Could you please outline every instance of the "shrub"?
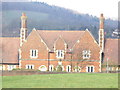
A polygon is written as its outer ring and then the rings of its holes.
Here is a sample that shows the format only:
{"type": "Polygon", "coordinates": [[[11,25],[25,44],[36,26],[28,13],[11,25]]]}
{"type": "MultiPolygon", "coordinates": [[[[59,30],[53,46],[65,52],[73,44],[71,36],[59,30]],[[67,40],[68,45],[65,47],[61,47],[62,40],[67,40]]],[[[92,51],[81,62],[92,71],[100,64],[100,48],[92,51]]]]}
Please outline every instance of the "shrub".
{"type": "Polygon", "coordinates": [[[60,65],[57,66],[57,71],[62,71],[62,66],[60,65]]]}

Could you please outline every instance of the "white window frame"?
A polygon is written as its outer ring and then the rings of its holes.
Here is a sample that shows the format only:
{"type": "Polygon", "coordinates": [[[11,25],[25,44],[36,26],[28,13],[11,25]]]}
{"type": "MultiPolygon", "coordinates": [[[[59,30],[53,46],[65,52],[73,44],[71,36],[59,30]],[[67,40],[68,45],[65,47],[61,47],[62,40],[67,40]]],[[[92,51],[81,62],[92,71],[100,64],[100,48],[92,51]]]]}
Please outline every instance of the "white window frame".
{"type": "Polygon", "coordinates": [[[114,70],[118,71],[120,69],[118,67],[114,70]]]}
{"type": "Polygon", "coordinates": [[[64,50],[56,50],[56,57],[59,58],[63,59],[64,57],[64,50]]]}
{"type": "Polygon", "coordinates": [[[5,65],[2,65],[2,70],[5,70],[5,65]]]}
{"type": "Polygon", "coordinates": [[[31,49],[30,52],[30,58],[37,58],[38,56],[38,50],[36,49],[31,49]]]}
{"type": "Polygon", "coordinates": [[[92,52],[89,50],[83,50],[83,59],[89,59],[91,55],[90,53],[92,52]]]}
{"type": "Polygon", "coordinates": [[[91,67],[93,67],[93,73],[95,71],[95,67],[94,66],[86,66],[86,72],[88,72],[88,67],[90,68],[89,72],[91,72],[91,67]]]}
{"type": "Polygon", "coordinates": [[[26,67],[26,69],[34,69],[34,65],[32,64],[27,64],[26,67]],[[31,67],[33,68],[28,68],[31,67]]]}
{"type": "Polygon", "coordinates": [[[7,65],[8,68],[6,69],[11,70],[16,69],[16,65],[7,65]]]}
{"type": "Polygon", "coordinates": [[[0,66],[0,70],[3,70],[3,66],[1,64],[0,66]]]}
{"type": "Polygon", "coordinates": [[[54,71],[54,66],[53,65],[49,65],[49,71],[54,71]]]}
{"type": "Polygon", "coordinates": [[[66,68],[67,73],[68,72],[71,72],[71,65],[67,65],[66,68]],[[68,71],[68,67],[69,67],[69,71],[68,71]]]}

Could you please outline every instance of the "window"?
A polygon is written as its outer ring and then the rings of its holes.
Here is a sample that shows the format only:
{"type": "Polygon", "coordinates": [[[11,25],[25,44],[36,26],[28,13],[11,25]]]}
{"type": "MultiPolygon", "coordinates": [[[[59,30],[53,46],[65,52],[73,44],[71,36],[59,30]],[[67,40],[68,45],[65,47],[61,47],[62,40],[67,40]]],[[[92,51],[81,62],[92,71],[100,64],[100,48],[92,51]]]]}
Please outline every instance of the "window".
{"type": "Polygon", "coordinates": [[[26,69],[34,69],[34,65],[26,65],[26,69]]]}
{"type": "Polygon", "coordinates": [[[116,71],[119,71],[119,68],[117,66],[116,71]]]}
{"type": "Polygon", "coordinates": [[[0,70],[2,70],[2,65],[0,65],[0,70]]]}
{"type": "Polygon", "coordinates": [[[40,71],[47,71],[47,67],[45,65],[41,65],[39,68],[40,71]]]}
{"type": "Polygon", "coordinates": [[[90,50],[84,50],[83,53],[83,59],[89,59],[90,57],[90,50]]]}
{"type": "Polygon", "coordinates": [[[37,58],[38,56],[38,50],[37,49],[34,49],[30,50],[30,57],[33,58],[37,58]]]}
{"type": "Polygon", "coordinates": [[[49,66],[49,71],[54,71],[54,66],[52,65],[49,66]]]}
{"type": "Polygon", "coordinates": [[[12,70],[16,68],[16,66],[14,65],[8,65],[8,70],[12,70]]]}
{"type": "Polygon", "coordinates": [[[86,72],[94,72],[94,66],[87,66],[86,68],[86,72]]]}
{"type": "Polygon", "coordinates": [[[69,65],[66,66],[66,71],[69,72],[71,72],[71,66],[69,65]]]}
{"type": "Polygon", "coordinates": [[[59,58],[64,58],[64,50],[57,50],[56,53],[56,57],[59,58]]]}
{"type": "Polygon", "coordinates": [[[5,70],[5,65],[2,65],[2,70],[5,70]]]}

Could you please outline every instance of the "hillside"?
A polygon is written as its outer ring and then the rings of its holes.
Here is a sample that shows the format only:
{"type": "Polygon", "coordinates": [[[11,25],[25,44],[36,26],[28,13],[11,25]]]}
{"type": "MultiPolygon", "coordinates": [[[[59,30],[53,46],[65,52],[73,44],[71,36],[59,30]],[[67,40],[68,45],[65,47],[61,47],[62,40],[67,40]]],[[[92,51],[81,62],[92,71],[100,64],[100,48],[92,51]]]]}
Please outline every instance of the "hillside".
{"type": "MultiPolygon", "coordinates": [[[[99,19],[96,17],[86,14],[79,14],[74,12],[74,11],[59,7],[55,6],[51,6],[45,3],[39,2],[25,2],[27,3],[19,2],[4,2],[2,5],[2,28],[3,28],[2,32],[3,36],[19,36],[20,24],[20,17],[22,12],[24,12],[27,14],[28,18],[28,29],[30,33],[33,28],[35,28],[41,30],[76,30],[84,30],[87,28],[89,29],[96,38],[97,40],[98,36],[99,24],[99,19]]],[[[111,37],[111,34],[113,30],[117,28],[117,21],[114,21],[110,19],[107,19],[105,22],[105,27],[106,37],[111,37]]]]}

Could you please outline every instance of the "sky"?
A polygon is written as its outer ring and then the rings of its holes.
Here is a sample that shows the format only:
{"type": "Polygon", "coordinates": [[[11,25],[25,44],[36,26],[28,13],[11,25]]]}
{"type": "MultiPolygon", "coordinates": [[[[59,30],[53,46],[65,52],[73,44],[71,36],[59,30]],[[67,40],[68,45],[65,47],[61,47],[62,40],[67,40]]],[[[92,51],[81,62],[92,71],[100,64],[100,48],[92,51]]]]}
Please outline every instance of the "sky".
{"type": "Polygon", "coordinates": [[[71,9],[78,12],[79,13],[89,14],[95,16],[99,17],[101,12],[102,13],[103,13],[106,18],[117,19],[118,17],[118,4],[119,0],[31,0],[34,1],[38,1],[47,3],[51,5],[54,5],[62,7],[69,9],[71,9]]]}
{"type": "Polygon", "coordinates": [[[1,0],[4,1],[8,1],[6,2],[10,1],[8,2],[15,1],[13,2],[17,1],[15,2],[19,1],[23,2],[24,1],[35,1],[44,2],[50,5],[53,5],[62,7],[73,10],[76,12],[80,13],[87,14],[99,17],[101,13],[103,13],[105,17],[106,18],[110,18],[115,20],[118,19],[118,3],[120,0],[1,0]]]}

